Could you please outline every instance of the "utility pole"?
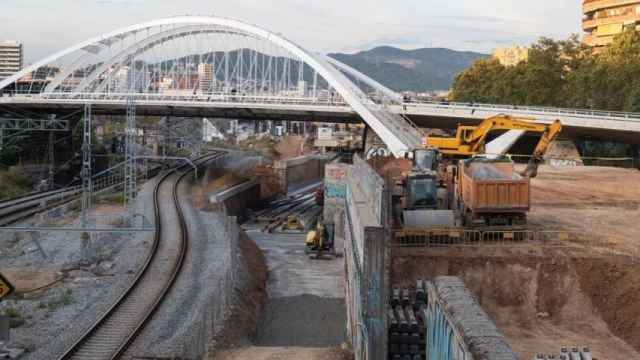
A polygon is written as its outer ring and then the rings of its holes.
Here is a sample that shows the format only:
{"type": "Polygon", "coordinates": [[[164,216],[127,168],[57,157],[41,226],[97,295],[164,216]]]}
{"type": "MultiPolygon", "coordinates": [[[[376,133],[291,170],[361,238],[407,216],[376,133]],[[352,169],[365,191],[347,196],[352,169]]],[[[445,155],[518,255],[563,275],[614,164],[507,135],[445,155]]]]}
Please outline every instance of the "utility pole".
{"type": "Polygon", "coordinates": [[[48,175],[47,186],[49,190],[54,189],[55,166],[55,149],[54,140],[55,140],[53,131],[49,131],[48,144],[48,154],[47,158],[48,164],[48,175]]]}
{"type": "Polygon", "coordinates": [[[91,105],[87,103],[84,107],[83,128],[83,142],[82,147],[83,159],[81,172],[82,186],[82,196],[81,219],[82,227],[85,228],[88,224],[87,214],[89,209],[91,206],[92,182],[91,173],[91,105]]]}
{"type": "Polygon", "coordinates": [[[129,215],[129,219],[133,219],[135,214],[135,200],[137,191],[136,170],[136,163],[135,159],[136,153],[136,113],[135,103],[133,97],[129,97],[127,100],[125,136],[125,168],[124,193],[125,207],[127,208],[129,215]]]}

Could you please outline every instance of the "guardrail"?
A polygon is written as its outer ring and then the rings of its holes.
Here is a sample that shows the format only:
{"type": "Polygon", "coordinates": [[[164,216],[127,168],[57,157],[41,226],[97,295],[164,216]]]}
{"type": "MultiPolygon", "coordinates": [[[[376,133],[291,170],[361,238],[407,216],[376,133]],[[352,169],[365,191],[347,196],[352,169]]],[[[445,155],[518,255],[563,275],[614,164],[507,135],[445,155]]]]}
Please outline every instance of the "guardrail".
{"type": "Polygon", "coordinates": [[[609,118],[618,120],[625,119],[640,120],[640,113],[612,111],[593,110],[587,109],[576,109],[535,106],[506,105],[496,104],[472,103],[437,101],[413,101],[402,103],[403,107],[417,107],[427,105],[427,106],[449,108],[456,108],[472,110],[493,110],[498,112],[511,111],[527,112],[546,113],[553,115],[585,116],[603,118],[609,118]]]}
{"type": "Polygon", "coordinates": [[[49,93],[42,93],[40,94],[18,94],[8,97],[0,98],[0,100],[11,101],[15,100],[36,101],[48,100],[53,101],[75,100],[76,101],[125,101],[131,97],[136,101],[177,101],[203,103],[224,103],[273,104],[300,105],[332,106],[337,107],[349,107],[343,100],[332,98],[276,96],[262,95],[252,95],[221,93],[199,94],[172,94],[150,93],[49,93]]]}

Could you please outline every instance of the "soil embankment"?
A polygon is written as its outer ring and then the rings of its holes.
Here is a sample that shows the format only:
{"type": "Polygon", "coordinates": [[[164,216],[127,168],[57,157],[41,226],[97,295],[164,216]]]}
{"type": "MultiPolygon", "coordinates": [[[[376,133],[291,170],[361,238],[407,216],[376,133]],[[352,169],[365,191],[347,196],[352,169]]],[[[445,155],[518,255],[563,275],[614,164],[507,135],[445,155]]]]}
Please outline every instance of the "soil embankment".
{"type": "Polygon", "coordinates": [[[523,359],[534,357],[536,353],[558,352],[561,347],[589,346],[598,358],[611,360],[640,358],[640,305],[634,300],[640,292],[640,274],[637,270],[640,264],[631,262],[629,258],[605,257],[575,257],[559,253],[530,254],[508,249],[489,249],[465,248],[464,251],[453,249],[412,250],[398,249],[393,260],[392,277],[395,286],[411,286],[418,279],[429,279],[441,275],[452,275],[461,277],[505,335],[512,346],[523,359]]]}

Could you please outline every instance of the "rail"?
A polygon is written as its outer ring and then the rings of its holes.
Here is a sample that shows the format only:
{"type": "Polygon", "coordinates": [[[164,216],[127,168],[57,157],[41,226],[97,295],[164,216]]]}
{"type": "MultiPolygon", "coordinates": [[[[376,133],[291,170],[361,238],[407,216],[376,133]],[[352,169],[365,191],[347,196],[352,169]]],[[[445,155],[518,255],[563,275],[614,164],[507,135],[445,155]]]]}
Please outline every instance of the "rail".
{"type": "MultiPolygon", "coordinates": [[[[154,214],[156,225],[156,230],[150,252],[141,268],[137,272],[131,284],[112,306],[105,311],[59,359],[88,358],[84,355],[90,354],[90,358],[101,357],[112,359],[118,358],[124,353],[151,318],[173,285],[181,269],[188,246],[188,236],[187,227],[177,193],[178,185],[192,171],[186,171],[179,175],[173,184],[171,193],[181,233],[179,251],[173,263],[169,265],[171,269],[163,286],[150,303],[144,304],[136,303],[140,298],[147,299],[150,295],[143,287],[145,280],[158,280],[156,279],[145,279],[158,255],[162,233],[159,196],[161,186],[182,167],[180,167],[168,172],[161,177],[155,186],[153,194],[154,202],[154,214]],[[128,316],[132,311],[137,315],[142,315],[132,325],[120,322],[115,317],[119,310],[128,316]],[[102,329],[106,329],[103,337],[99,337],[98,332],[102,329]],[[114,332],[119,340],[113,341],[114,332]],[[117,343],[115,347],[108,347],[117,343]],[[141,291],[135,295],[136,290],[141,291]],[[109,324],[114,326],[109,328],[109,324]]],[[[198,162],[206,162],[220,156],[220,153],[205,155],[195,160],[198,162]]]]}

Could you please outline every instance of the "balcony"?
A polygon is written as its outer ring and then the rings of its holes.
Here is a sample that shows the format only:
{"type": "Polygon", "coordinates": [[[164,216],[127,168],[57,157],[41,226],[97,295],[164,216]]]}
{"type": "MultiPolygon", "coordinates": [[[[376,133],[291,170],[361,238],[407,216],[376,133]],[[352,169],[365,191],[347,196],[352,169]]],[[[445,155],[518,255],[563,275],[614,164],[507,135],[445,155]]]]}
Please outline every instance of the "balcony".
{"type": "Polygon", "coordinates": [[[640,4],[640,1],[636,0],[593,0],[595,1],[583,2],[583,13],[590,13],[598,10],[612,7],[616,7],[624,5],[640,4]]]}
{"type": "Polygon", "coordinates": [[[590,32],[595,29],[599,26],[613,24],[617,23],[628,24],[640,22],[640,16],[633,14],[628,14],[619,16],[602,18],[586,20],[583,20],[582,25],[583,31],[590,32]]]}
{"type": "Polygon", "coordinates": [[[583,41],[587,46],[594,47],[607,46],[611,44],[613,40],[613,36],[597,36],[590,34],[584,36],[583,41]]]}
{"type": "Polygon", "coordinates": [[[582,29],[585,31],[589,32],[597,27],[598,23],[597,25],[598,20],[594,19],[589,19],[591,20],[583,20],[582,23],[582,29]]]}

